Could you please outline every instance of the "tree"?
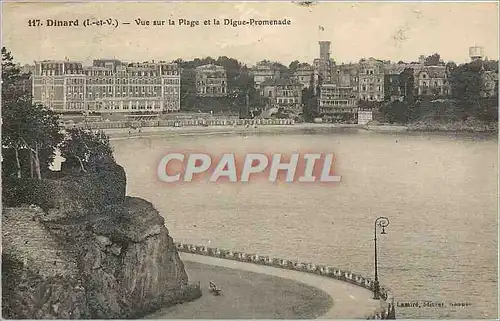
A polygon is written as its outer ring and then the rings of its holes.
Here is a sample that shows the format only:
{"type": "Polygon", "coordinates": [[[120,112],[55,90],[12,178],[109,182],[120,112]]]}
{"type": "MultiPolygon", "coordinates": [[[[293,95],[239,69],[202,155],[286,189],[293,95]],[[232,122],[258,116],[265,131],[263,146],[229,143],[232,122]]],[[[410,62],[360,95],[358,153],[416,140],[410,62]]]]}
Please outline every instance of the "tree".
{"type": "Polygon", "coordinates": [[[310,122],[314,120],[316,110],[315,106],[317,103],[316,98],[313,93],[313,86],[310,86],[303,89],[302,92],[303,114],[304,120],[308,122],[310,122]]]}
{"type": "Polygon", "coordinates": [[[78,128],[72,128],[67,131],[66,136],[60,147],[61,154],[66,160],[64,166],[70,168],[77,168],[83,172],[93,171],[101,166],[114,162],[113,151],[109,139],[102,130],[96,133],[78,128]]]}
{"type": "Polygon", "coordinates": [[[201,60],[201,65],[214,64],[216,64],[216,60],[214,58],[210,57],[206,57],[202,59],[201,60]]]}
{"type": "Polygon", "coordinates": [[[427,66],[437,66],[444,65],[444,64],[441,60],[441,58],[439,54],[437,53],[435,53],[425,58],[424,65],[427,66]]]}
{"type": "Polygon", "coordinates": [[[227,78],[228,90],[232,90],[236,88],[238,88],[237,79],[240,75],[242,69],[242,65],[236,59],[225,57],[227,56],[220,56],[215,62],[215,64],[222,66],[223,66],[226,72],[227,78]]]}
{"type": "Polygon", "coordinates": [[[445,66],[446,66],[446,70],[450,71],[450,72],[457,67],[456,63],[452,61],[448,62],[447,62],[445,66]]]}
{"type": "Polygon", "coordinates": [[[196,73],[194,69],[189,68],[184,68],[182,72],[180,93],[181,103],[182,108],[190,110],[192,109],[196,109],[196,73]]]}
{"type": "MultiPolygon", "coordinates": [[[[62,140],[62,135],[58,116],[50,110],[46,109],[43,105],[37,104],[28,104],[24,110],[24,118],[22,123],[18,125],[19,135],[20,139],[23,144],[22,147],[29,149],[30,160],[30,164],[33,164],[33,169],[31,172],[32,179],[35,173],[37,179],[41,179],[41,168],[42,162],[40,156],[42,150],[49,151],[51,156],[49,159],[51,161],[53,157],[54,150],[62,140]]],[[[46,159],[44,166],[49,166],[46,159]]]]}
{"type": "Polygon", "coordinates": [[[451,77],[452,96],[456,99],[460,109],[459,109],[464,119],[470,116],[477,116],[476,112],[481,109],[481,93],[483,85],[482,77],[480,73],[481,69],[481,65],[476,62],[473,62],[461,65],[452,70],[451,77]]]}
{"type": "Polygon", "coordinates": [[[384,103],[380,108],[380,113],[382,117],[383,121],[391,123],[405,124],[418,118],[417,115],[416,105],[410,103],[406,101],[395,101],[384,103]]]}
{"type": "Polygon", "coordinates": [[[2,129],[2,145],[14,149],[16,162],[16,176],[21,179],[21,163],[19,157],[19,152],[21,145],[21,141],[17,131],[13,128],[14,120],[22,118],[21,108],[19,108],[22,104],[26,104],[30,103],[30,96],[28,92],[21,90],[19,84],[23,79],[20,70],[15,64],[11,53],[3,46],[1,50],[2,56],[2,112],[3,116],[2,129]]]}
{"type": "Polygon", "coordinates": [[[482,63],[483,67],[485,71],[493,71],[497,73],[499,72],[499,64],[498,60],[484,60],[482,63]]]}
{"type": "Polygon", "coordinates": [[[286,79],[290,78],[291,74],[289,68],[282,64],[278,62],[274,62],[273,64],[272,62],[272,67],[278,70],[279,70],[281,78],[286,79]]]}
{"type": "MultiPolygon", "coordinates": [[[[51,111],[40,105],[32,103],[31,94],[24,86],[24,82],[29,79],[29,75],[21,74],[20,70],[15,63],[11,53],[3,46],[2,51],[2,114],[3,118],[2,127],[2,146],[8,150],[13,150],[13,153],[6,153],[7,156],[13,155],[16,160],[9,163],[15,163],[15,177],[22,178],[22,163],[20,153],[21,151],[28,150],[31,177],[35,176],[41,180],[42,165],[47,168],[53,157],[54,148],[58,145],[61,139],[60,129],[58,123],[58,117],[51,111]]],[[[2,171],[6,175],[10,175],[9,171],[2,171]]]]}

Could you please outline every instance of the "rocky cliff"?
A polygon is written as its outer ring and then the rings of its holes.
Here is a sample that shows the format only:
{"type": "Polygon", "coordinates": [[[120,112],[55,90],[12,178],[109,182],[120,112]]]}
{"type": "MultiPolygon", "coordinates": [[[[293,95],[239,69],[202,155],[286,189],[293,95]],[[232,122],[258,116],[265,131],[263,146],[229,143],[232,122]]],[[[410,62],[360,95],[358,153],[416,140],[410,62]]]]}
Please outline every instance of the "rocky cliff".
{"type": "Polygon", "coordinates": [[[3,247],[2,252],[2,310],[4,318],[32,319],[37,318],[62,318],[66,319],[83,318],[135,318],[160,307],[196,298],[201,294],[198,288],[189,286],[187,274],[162,218],[149,202],[142,199],[125,196],[125,174],[122,168],[116,165],[94,173],[28,183],[22,186],[23,191],[18,198],[28,205],[15,204],[15,207],[4,207],[2,214],[3,247]]]}

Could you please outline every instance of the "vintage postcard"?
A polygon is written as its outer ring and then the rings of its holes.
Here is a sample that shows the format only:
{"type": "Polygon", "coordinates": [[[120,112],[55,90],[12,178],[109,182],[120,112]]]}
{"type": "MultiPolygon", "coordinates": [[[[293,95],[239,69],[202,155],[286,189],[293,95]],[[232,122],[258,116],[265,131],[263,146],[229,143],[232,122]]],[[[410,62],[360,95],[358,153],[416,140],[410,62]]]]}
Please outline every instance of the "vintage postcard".
{"type": "Polygon", "coordinates": [[[233,2],[148,1],[122,2],[52,2],[2,1],[2,132],[2,318],[12,319],[498,319],[498,92],[499,2],[351,2],[331,1],[233,2]]]}

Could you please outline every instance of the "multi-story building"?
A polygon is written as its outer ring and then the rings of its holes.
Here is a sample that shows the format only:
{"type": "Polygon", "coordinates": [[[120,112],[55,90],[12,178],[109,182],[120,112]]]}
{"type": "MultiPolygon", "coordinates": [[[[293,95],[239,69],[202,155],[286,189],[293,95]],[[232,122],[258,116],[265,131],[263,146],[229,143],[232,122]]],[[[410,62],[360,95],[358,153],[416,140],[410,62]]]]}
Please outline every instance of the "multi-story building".
{"type": "Polygon", "coordinates": [[[384,100],[389,101],[404,101],[413,96],[414,82],[414,69],[413,69],[405,64],[391,64],[385,66],[384,77],[384,100]]]}
{"type": "Polygon", "coordinates": [[[358,93],[359,87],[359,64],[354,64],[348,63],[350,64],[333,65],[332,68],[330,78],[330,83],[335,84],[339,87],[352,87],[354,92],[358,93]]]}
{"type": "Polygon", "coordinates": [[[180,73],[177,64],[161,62],[157,63],[153,62],[124,64],[116,60],[95,60],[93,66],[84,69],[87,76],[87,103],[89,110],[122,111],[136,112],[149,111],[176,111],[180,109],[180,73]]]}
{"type": "Polygon", "coordinates": [[[260,95],[268,99],[270,108],[277,108],[294,112],[299,114],[302,110],[302,84],[292,79],[269,79],[262,83],[261,83],[260,95]]]}
{"type": "Polygon", "coordinates": [[[180,107],[180,73],[177,64],[164,62],[138,63],[126,64],[118,60],[95,60],[92,66],[83,66],[81,62],[61,61],[48,61],[36,62],[33,77],[33,99],[58,112],[68,112],[72,111],[85,112],[93,111],[98,112],[148,112],[178,111],[180,107]]]}
{"type": "Polygon", "coordinates": [[[300,65],[296,70],[292,76],[293,79],[302,84],[303,88],[309,88],[312,84],[313,86],[314,74],[314,67],[309,65],[300,65]]]}
{"type": "Polygon", "coordinates": [[[325,117],[336,119],[344,119],[355,118],[358,108],[358,99],[357,90],[351,86],[346,87],[335,84],[322,84],[320,88],[319,106],[318,109],[319,113],[325,117]]]}
{"type": "Polygon", "coordinates": [[[317,72],[318,77],[319,75],[318,81],[321,83],[329,83],[331,82],[331,78],[332,68],[335,64],[336,63],[332,60],[323,60],[319,58],[315,58],[313,62],[314,68],[317,72]]]}
{"type": "Polygon", "coordinates": [[[196,81],[197,95],[201,97],[222,97],[227,96],[227,75],[224,67],[212,64],[203,65],[196,68],[196,81]]]}
{"type": "Polygon", "coordinates": [[[274,66],[271,62],[267,61],[261,61],[254,66],[251,70],[252,75],[254,80],[255,88],[259,89],[261,84],[267,80],[272,79],[278,79],[280,76],[280,70],[274,66]]]}
{"type": "Polygon", "coordinates": [[[21,90],[27,93],[31,94],[32,92],[32,75],[34,71],[35,66],[31,65],[22,65],[18,64],[17,67],[19,68],[19,72],[21,77],[17,83],[17,87],[21,90]]]}
{"type": "Polygon", "coordinates": [[[53,110],[62,112],[67,111],[81,111],[85,109],[84,99],[85,93],[85,75],[83,72],[83,66],[81,62],[59,61],[40,61],[35,63],[35,69],[32,78],[33,83],[32,88],[33,98],[33,102],[40,103],[53,110]]]}
{"type": "Polygon", "coordinates": [[[359,100],[376,101],[384,101],[384,65],[383,61],[372,58],[360,60],[359,65],[359,100]]]}
{"type": "Polygon", "coordinates": [[[448,72],[445,66],[425,66],[415,71],[415,82],[416,94],[420,96],[433,95],[442,96],[446,96],[451,95],[451,85],[449,81],[448,72]]]}

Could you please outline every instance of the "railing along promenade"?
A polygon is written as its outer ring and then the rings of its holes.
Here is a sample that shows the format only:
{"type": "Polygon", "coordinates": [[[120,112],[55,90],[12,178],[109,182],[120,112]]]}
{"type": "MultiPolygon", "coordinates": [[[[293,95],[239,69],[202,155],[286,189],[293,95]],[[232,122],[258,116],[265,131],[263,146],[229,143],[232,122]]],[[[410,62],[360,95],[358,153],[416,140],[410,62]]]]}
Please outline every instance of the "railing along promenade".
{"type": "MultiPolygon", "coordinates": [[[[181,252],[208,256],[212,257],[262,265],[320,275],[326,277],[341,281],[350,283],[354,285],[362,287],[373,292],[374,287],[374,283],[371,279],[360,276],[349,271],[344,271],[340,269],[325,265],[320,265],[300,262],[279,258],[274,258],[267,256],[261,256],[256,254],[252,254],[197,245],[176,243],[177,250],[181,252]]],[[[384,287],[380,287],[381,299],[385,301],[386,307],[382,307],[381,311],[374,312],[368,319],[395,319],[395,306],[393,300],[389,294],[389,290],[384,287]]]]}
{"type": "Polygon", "coordinates": [[[261,125],[294,125],[294,119],[170,119],[168,120],[132,120],[101,122],[81,122],[77,124],[67,125],[69,127],[77,127],[85,129],[103,129],[134,128],[136,129],[144,127],[173,127],[196,126],[202,127],[211,126],[243,126],[250,125],[248,126],[261,125]]]}

